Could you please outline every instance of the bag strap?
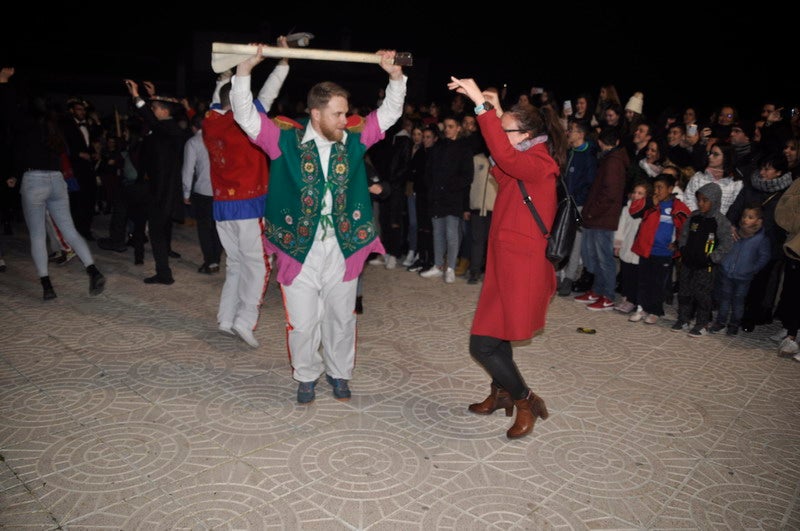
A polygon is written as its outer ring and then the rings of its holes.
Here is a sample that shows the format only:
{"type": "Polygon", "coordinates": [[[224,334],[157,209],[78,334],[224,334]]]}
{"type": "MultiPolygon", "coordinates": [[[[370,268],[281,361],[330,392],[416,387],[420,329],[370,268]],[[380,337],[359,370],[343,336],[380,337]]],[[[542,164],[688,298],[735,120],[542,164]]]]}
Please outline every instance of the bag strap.
{"type": "Polygon", "coordinates": [[[523,201],[527,206],[531,212],[544,237],[548,239],[550,235],[545,225],[539,215],[533,203],[531,198],[527,192],[522,180],[517,180],[519,187],[523,197],[523,201]]]}

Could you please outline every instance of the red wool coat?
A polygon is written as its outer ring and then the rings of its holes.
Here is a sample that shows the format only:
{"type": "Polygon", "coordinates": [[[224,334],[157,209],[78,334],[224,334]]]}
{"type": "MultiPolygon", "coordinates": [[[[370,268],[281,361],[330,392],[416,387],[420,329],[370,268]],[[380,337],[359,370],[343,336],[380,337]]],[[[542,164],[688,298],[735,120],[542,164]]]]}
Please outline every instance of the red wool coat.
{"type": "Polygon", "coordinates": [[[545,326],[546,311],[556,288],[556,279],[554,267],[545,256],[546,241],[527,206],[523,203],[517,180],[522,179],[545,225],[551,226],[556,211],[556,179],[559,172],[558,165],[549,154],[546,144],[539,144],[523,152],[518,151],[510,144],[499,119],[494,112],[487,112],[477,117],[482,132],[495,164],[491,171],[498,184],[498,189],[488,241],[486,271],[470,334],[489,336],[511,341],[528,339],[545,326]]]}

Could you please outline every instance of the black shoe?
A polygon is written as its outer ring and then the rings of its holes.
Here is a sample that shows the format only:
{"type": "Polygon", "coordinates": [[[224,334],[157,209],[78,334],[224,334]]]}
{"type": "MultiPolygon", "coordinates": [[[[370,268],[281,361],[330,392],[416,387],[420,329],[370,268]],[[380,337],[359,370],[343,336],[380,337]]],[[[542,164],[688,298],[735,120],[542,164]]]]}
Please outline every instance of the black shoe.
{"type": "Polygon", "coordinates": [[[743,319],[741,322],[741,330],[745,332],[752,332],[755,328],[755,324],[753,320],[751,319],[743,319]]]}
{"type": "Polygon", "coordinates": [[[220,269],[218,264],[214,264],[210,265],[205,263],[199,267],[198,270],[199,273],[207,274],[211,274],[218,273],[220,269]]]}
{"type": "Polygon", "coordinates": [[[113,251],[118,252],[123,252],[127,251],[127,245],[117,243],[110,238],[101,238],[97,240],[97,245],[100,249],[113,251]]]}
{"type": "Polygon", "coordinates": [[[363,314],[363,305],[362,296],[357,296],[355,306],[355,313],[358,314],[363,314]]]}
{"type": "Polygon", "coordinates": [[[105,277],[100,273],[98,272],[90,277],[90,284],[89,291],[90,295],[98,295],[103,292],[106,281],[105,277]]]}
{"type": "Polygon", "coordinates": [[[52,286],[49,276],[40,277],[40,282],[42,286],[43,290],[43,300],[50,300],[56,298],[56,294],[52,286]]]}
{"type": "Polygon", "coordinates": [[[143,265],[144,262],[143,257],[137,256],[134,260],[134,265],[143,265]]]}
{"type": "Polygon", "coordinates": [[[473,285],[479,283],[480,279],[480,274],[470,271],[467,283],[473,285]]]}
{"type": "Polygon", "coordinates": [[[591,290],[594,280],[594,274],[588,272],[584,270],[581,276],[578,280],[573,282],[572,291],[582,293],[591,290]]]}
{"type": "Polygon", "coordinates": [[[174,283],[174,278],[170,277],[162,277],[158,275],[153,275],[155,276],[145,278],[143,283],[150,284],[159,284],[170,285],[174,283]]]}
{"type": "Polygon", "coordinates": [[[181,258],[181,254],[176,252],[172,250],[169,250],[168,255],[170,258],[179,259],[181,258]]]}
{"type": "Polygon", "coordinates": [[[572,279],[566,277],[560,281],[559,280],[557,291],[558,296],[565,297],[569,296],[571,294],[572,290],[573,283],[572,279]]]}
{"type": "Polygon", "coordinates": [[[424,265],[422,261],[418,259],[412,265],[407,267],[407,271],[412,272],[418,272],[424,269],[424,265]]]}

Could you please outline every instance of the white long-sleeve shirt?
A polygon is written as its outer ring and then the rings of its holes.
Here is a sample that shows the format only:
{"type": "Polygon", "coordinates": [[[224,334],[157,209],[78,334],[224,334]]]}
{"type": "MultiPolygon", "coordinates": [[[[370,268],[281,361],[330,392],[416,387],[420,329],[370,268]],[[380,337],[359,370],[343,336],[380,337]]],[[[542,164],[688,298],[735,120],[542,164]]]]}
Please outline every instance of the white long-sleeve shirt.
{"type": "Polygon", "coordinates": [[[198,194],[210,197],[213,197],[213,191],[210,178],[210,165],[208,152],[202,137],[202,130],[199,130],[184,144],[184,160],[182,170],[182,175],[183,195],[184,199],[190,198],[192,191],[198,194]],[[197,177],[195,182],[195,174],[197,177]]]}

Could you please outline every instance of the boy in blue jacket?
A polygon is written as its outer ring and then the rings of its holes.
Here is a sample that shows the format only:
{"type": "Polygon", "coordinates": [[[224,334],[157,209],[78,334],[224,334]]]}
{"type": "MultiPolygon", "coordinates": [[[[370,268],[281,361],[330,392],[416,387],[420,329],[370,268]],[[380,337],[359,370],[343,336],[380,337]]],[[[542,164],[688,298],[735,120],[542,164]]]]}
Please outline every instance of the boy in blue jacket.
{"type": "Polygon", "coordinates": [[[771,255],[770,242],[763,229],[763,209],[758,203],[744,208],[737,230],[735,232],[733,248],[721,261],[719,269],[719,309],[716,319],[709,327],[710,332],[717,333],[727,326],[726,335],[737,335],[744,311],[746,297],[753,277],[769,262],[771,255]]]}

